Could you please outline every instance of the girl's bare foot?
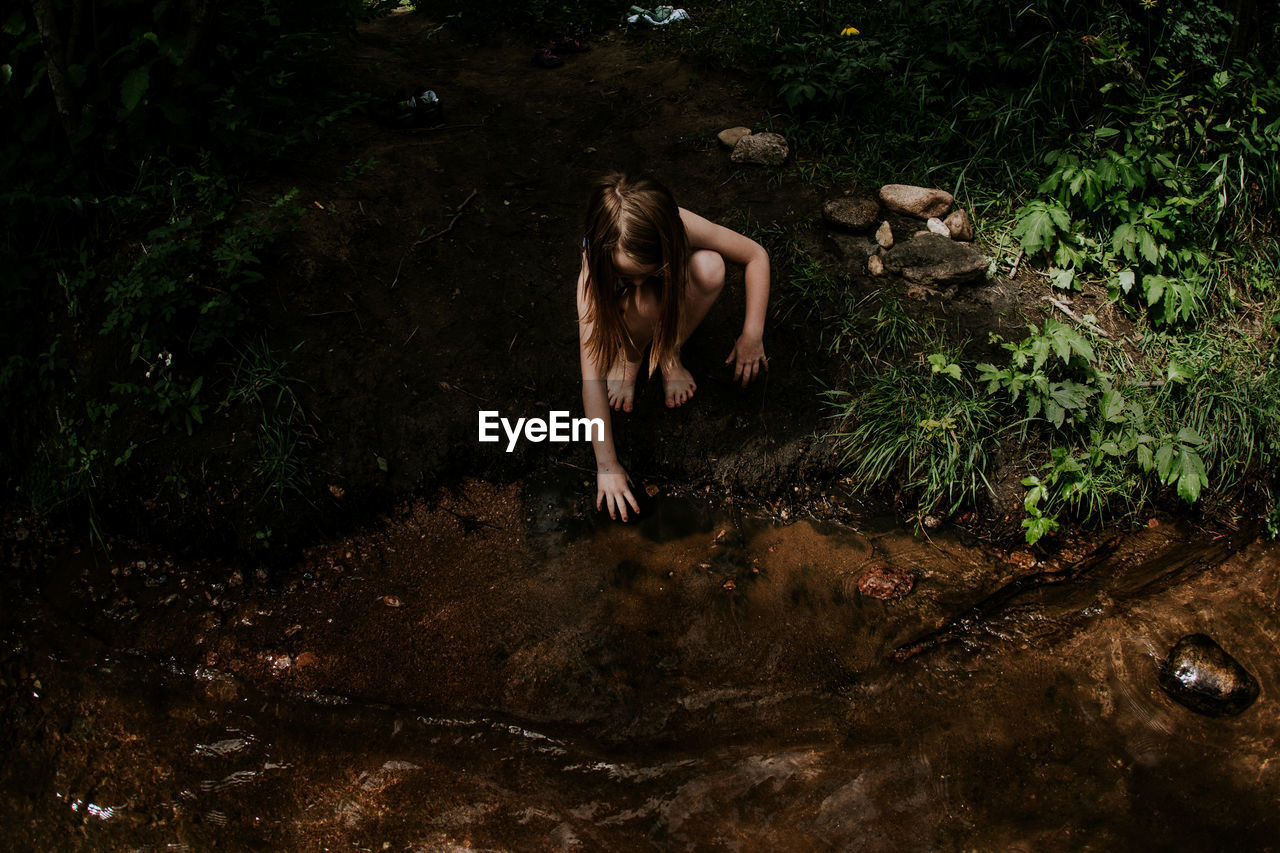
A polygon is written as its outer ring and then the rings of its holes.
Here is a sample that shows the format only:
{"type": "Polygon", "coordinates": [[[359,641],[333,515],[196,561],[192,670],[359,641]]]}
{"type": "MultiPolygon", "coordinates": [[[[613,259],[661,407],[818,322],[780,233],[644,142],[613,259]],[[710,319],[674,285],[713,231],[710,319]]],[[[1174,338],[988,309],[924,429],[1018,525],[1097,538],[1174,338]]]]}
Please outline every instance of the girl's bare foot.
{"type": "Polygon", "coordinates": [[[689,400],[697,388],[692,375],[677,358],[673,361],[663,366],[662,370],[667,407],[673,408],[681,405],[689,400]]]}
{"type": "Polygon", "coordinates": [[[621,359],[622,364],[617,364],[609,371],[606,388],[609,405],[614,411],[632,412],[636,381],[640,365],[639,361],[632,361],[628,359],[621,359]]]}

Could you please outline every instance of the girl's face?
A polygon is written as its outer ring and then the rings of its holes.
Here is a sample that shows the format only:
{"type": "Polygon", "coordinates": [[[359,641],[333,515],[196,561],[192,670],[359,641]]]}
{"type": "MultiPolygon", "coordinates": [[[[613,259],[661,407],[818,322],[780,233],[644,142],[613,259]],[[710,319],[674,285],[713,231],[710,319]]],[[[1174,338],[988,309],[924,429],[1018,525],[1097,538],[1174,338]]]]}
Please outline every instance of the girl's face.
{"type": "Polygon", "coordinates": [[[615,272],[620,282],[632,287],[640,287],[650,279],[655,278],[660,270],[660,266],[641,264],[618,249],[614,255],[613,260],[615,272]]]}

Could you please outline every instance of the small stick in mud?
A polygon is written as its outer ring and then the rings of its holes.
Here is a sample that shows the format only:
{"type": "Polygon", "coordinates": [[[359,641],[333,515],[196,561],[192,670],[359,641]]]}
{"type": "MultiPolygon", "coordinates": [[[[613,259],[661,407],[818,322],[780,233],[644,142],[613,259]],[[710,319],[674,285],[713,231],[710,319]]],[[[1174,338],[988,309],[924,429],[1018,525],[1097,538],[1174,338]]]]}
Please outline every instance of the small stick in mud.
{"type": "Polygon", "coordinates": [[[468,204],[472,201],[479,191],[474,188],[467,197],[456,209],[453,217],[445,228],[427,237],[418,240],[411,244],[403,253],[392,281],[387,289],[393,289],[398,282],[403,263],[407,256],[414,248],[451,232],[468,204]]]}
{"type": "Polygon", "coordinates": [[[1109,339],[1110,335],[1095,323],[1079,316],[1065,303],[1057,298],[1052,296],[1044,296],[1043,300],[1049,302],[1077,323],[1084,326],[1099,336],[1105,338],[1109,339]]]}

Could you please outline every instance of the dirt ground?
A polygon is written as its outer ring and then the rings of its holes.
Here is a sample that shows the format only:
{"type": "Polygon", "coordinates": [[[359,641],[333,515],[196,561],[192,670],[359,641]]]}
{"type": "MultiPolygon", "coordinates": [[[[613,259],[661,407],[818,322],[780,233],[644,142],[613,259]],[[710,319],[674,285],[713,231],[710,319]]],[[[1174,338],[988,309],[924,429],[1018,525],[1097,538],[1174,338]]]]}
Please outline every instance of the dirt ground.
{"type": "MultiPolygon", "coordinates": [[[[604,32],[557,70],[531,66],[532,46],[515,36],[496,36],[482,47],[466,43],[418,15],[394,15],[363,26],[344,59],[353,88],[385,97],[430,86],[445,106],[442,126],[408,130],[387,128],[363,113],[342,118],[322,143],[249,192],[252,209],[296,188],[303,212],[296,228],[278,243],[250,311],[295,387],[315,434],[298,452],[311,483],[279,512],[251,481],[258,417],[232,410],[211,418],[195,440],[170,437],[186,488],[124,498],[115,514],[137,521],[137,535],[166,538],[207,552],[266,538],[277,552],[323,538],[381,512],[408,493],[425,493],[470,474],[510,481],[531,472],[567,467],[593,480],[594,460],[586,444],[480,444],[477,412],[490,409],[512,418],[581,411],[573,290],[585,197],[594,178],[611,170],[650,171],[673,189],[682,206],[747,233],[791,233],[810,251],[839,264],[842,256],[819,217],[822,201],[854,187],[820,189],[806,182],[802,149],[778,169],[733,163],[714,135],[726,126],[757,126],[767,118],[771,93],[767,80],[701,68],[671,55],[653,32],[604,32]]],[[[724,362],[742,325],[742,271],[731,269],[725,292],[683,353],[699,385],[692,404],[666,411],[659,381],[642,382],[635,414],[613,418],[621,460],[637,482],[768,498],[837,476],[820,391],[847,381],[847,367],[825,353],[815,311],[776,264],[765,343],[772,365],[765,379],[741,390],[724,362]]],[[[913,309],[963,315],[980,340],[988,327],[1019,328],[1018,286],[997,278],[943,306],[916,303],[913,309]]],[[[870,277],[856,263],[845,284],[860,295],[902,284],[870,277]]]]}

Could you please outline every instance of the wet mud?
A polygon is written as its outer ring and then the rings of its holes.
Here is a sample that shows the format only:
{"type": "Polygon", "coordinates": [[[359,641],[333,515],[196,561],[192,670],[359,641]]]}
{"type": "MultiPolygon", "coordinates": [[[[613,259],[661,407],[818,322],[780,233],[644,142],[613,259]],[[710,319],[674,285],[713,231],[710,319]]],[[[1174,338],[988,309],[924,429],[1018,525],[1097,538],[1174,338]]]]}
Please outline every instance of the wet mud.
{"type": "MultiPolygon", "coordinates": [[[[1168,524],[1123,537],[1076,542],[1034,564],[952,528],[915,538],[887,520],[778,519],[735,504],[658,494],[635,525],[612,524],[578,503],[577,480],[516,487],[470,482],[429,502],[412,502],[355,537],[312,549],[291,569],[269,576],[120,549],[109,559],[70,546],[9,593],[19,603],[4,624],[5,754],[0,816],[16,849],[873,849],[1272,849],[1280,830],[1273,806],[1280,789],[1276,762],[1280,560],[1275,545],[1217,540],[1168,524]],[[1261,683],[1261,698],[1238,717],[1211,719],[1178,705],[1158,687],[1160,661],[1181,635],[1212,633],[1261,683]],[[886,564],[916,579],[910,595],[883,602],[858,591],[864,572],[886,564]],[[1048,572],[1072,576],[1061,584],[1016,584],[1048,572]],[[945,635],[904,659],[898,649],[945,635]]],[[[12,560],[37,560],[36,548],[13,551],[12,560]]]]}

